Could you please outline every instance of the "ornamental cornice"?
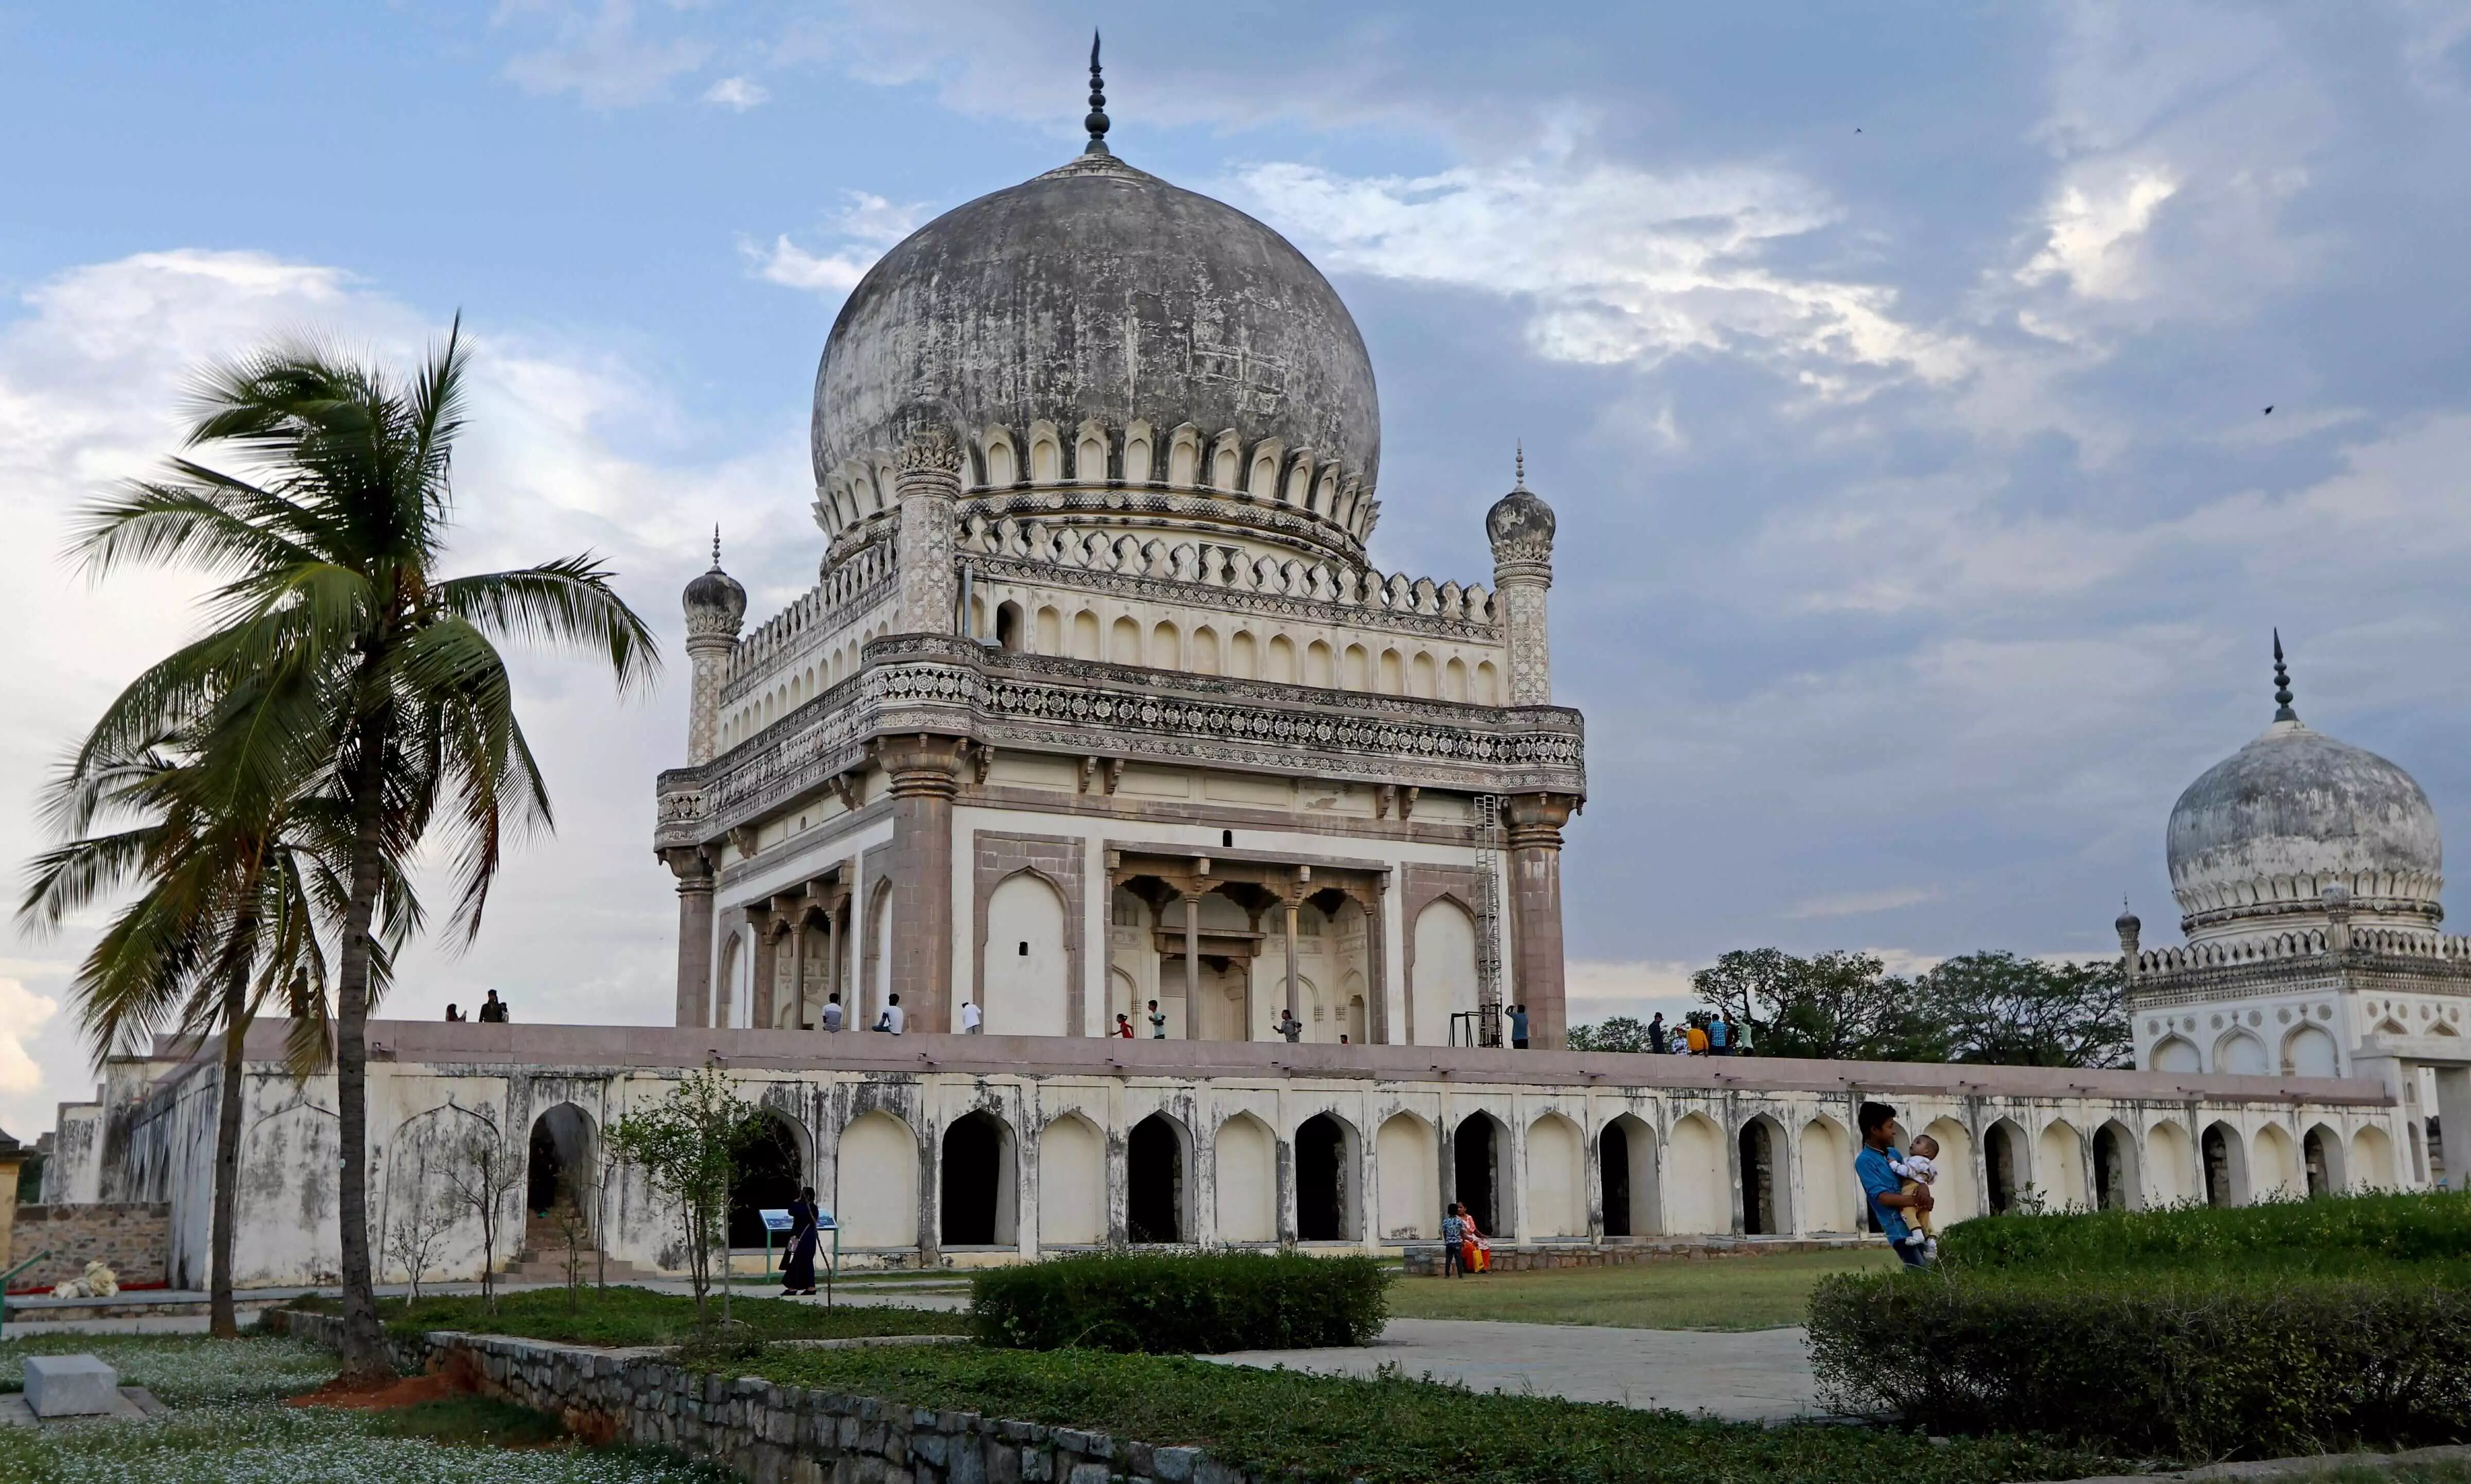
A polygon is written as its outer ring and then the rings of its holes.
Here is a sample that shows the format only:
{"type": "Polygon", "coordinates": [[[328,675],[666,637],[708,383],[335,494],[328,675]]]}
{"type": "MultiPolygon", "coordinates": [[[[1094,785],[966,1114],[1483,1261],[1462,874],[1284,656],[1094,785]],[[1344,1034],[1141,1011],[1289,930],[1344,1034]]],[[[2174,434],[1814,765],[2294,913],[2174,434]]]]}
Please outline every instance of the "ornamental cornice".
{"type": "Polygon", "coordinates": [[[1496,624],[1270,593],[1018,559],[971,554],[964,564],[983,577],[1223,612],[1263,615],[1299,624],[1410,634],[1474,645],[1498,647],[1502,641],[1496,624]]]}
{"type": "Polygon", "coordinates": [[[703,766],[662,773],[656,844],[670,846],[714,840],[865,765],[878,738],[924,733],[1073,756],[1138,759],[1486,793],[1585,794],[1583,721],[1568,708],[1485,706],[1312,688],[1008,653],[941,635],[895,635],[869,643],[862,671],[703,766]]]}
{"type": "Polygon", "coordinates": [[[2471,963],[2456,957],[2353,950],[2142,971],[2131,984],[2126,1001],[2131,1009],[2183,1005],[2267,995],[2375,990],[2471,997],[2471,963]]]}

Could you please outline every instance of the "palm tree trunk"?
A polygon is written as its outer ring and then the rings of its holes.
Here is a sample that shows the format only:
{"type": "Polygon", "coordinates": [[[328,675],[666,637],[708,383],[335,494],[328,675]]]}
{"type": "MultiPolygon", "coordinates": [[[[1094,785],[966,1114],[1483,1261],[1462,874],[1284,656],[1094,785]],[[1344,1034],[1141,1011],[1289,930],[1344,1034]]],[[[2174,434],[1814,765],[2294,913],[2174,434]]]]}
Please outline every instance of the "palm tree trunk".
{"type": "Polygon", "coordinates": [[[343,1323],[341,1351],[346,1379],[383,1379],[397,1376],[376,1313],[367,1228],[365,1025],[372,962],[370,932],[383,878],[382,836],[386,727],[380,718],[364,724],[351,783],[354,823],[348,900],[338,973],[336,1027],[339,1133],[341,1142],[339,1201],[343,1323]]]}
{"type": "Polygon", "coordinates": [[[232,1267],[243,1106],[244,1042],[249,1024],[245,975],[236,971],[226,976],[222,1018],[224,1029],[218,1118],[210,1240],[210,1334],[222,1338],[238,1337],[232,1267]]]}

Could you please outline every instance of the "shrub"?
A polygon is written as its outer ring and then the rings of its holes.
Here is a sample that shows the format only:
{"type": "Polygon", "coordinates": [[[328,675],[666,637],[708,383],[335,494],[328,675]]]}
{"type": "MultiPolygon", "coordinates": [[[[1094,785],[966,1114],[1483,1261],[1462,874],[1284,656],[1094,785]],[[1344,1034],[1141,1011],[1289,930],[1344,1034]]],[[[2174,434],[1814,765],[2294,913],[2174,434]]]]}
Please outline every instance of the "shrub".
{"type": "Polygon", "coordinates": [[[2359,1447],[2404,1447],[2471,1438],[2471,1290],[2396,1276],[2362,1281],[2177,1273],[2010,1275],[1956,1271],[1842,1276],[1824,1280],[1813,1295],[1809,1345],[1824,1400],[1845,1411],[1884,1412],[1937,1433],[2039,1433],[2108,1451],[2171,1457],[2271,1456],[2359,1447]]]}
{"type": "Polygon", "coordinates": [[[1942,1262],[1962,1269],[2122,1268],[2133,1265],[2315,1268],[2338,1273],[2356,1270],[2363,1257],[2393,1263],[2452,1261],[2471,1257],[2471,1192],[2375,1193],[2271,1202],[2241,1208],[2183,1206],[2145,1211],[1982,1217],[1955,1224],[1942,1236],[1942,1262]]]}
{"type": "Polygon", "coordinates": [[[1236,1252],[1174,1254],[1118,1253],[1063,1258],[981,1272],[973,1282],[972,1331],[983,1345],[1049,1351],[1071,1348],[1178,1354],[1361,1345],[1376,1337],[1386,1318],[1388,1271],[1373,1258],[1236,1252]]]}

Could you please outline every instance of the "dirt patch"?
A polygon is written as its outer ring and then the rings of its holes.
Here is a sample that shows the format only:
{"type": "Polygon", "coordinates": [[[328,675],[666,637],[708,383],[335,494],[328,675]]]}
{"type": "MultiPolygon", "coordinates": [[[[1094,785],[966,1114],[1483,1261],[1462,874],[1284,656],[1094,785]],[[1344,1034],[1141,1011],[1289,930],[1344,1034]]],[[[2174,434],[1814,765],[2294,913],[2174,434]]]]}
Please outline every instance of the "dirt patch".
{"type": "Polygon", "coordinates": [[[340,1378],[310,1393],[289,1400],[285,1404],[297,1407],[317,1406],[357,1410],[390,1410],[467,1393],[475,1389],[459,1377],[444,1371],[374,1383],[340,1378]]]}

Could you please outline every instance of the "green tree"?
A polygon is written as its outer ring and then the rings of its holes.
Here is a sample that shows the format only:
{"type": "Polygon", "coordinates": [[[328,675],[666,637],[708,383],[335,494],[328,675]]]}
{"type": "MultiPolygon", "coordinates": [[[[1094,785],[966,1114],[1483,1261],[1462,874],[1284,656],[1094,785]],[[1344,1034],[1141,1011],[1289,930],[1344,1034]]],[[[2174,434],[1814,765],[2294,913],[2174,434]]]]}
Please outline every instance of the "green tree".
{"type": "MultiPolygon", "coordinates": [[[[740,1153],[761,1128],[761,1111],[737,1094],[726,1074],[709,1066],[688,1074],[660,1100],[627,1114],[608,1130],[607,1144],[642,1171],[653,1190],[676,1202],[683,1227],[688,1271],[699,1326],[704,1324],[716,1249],[725,1265],[729,1198],[740,1153]]],[[[723,1321],[727,1320],[728,1286],[724,1270],[723,1321]]]]}
{"type": "Polygon", "coordinates": [[[517,571],[448,578],[436,572],[453,509],[452,451],[461,425],[468,355],[459,326],[407,382],[319,344],[282,346],[207,370],[196,387],[188,446],[224,451],[242,473],[177,457],[164,479],[134,483],[84,512],[80,546],[97,573],[132,563],[187,561],[224,578],[207,602],[208,631],[149,671],[111,705],[88,743],[98,753],[123,755],[243,688],[256,687],[266,724],[299,742],[280,798],[332,797],[342,822],[333,1017],[341,1162],[339,1195],[345,1375],[361,1378],[392,1374],[370,1286],[365,1022],[384,980],[384,935],[417,926],[417,916],[381,921],[388,885],[433,836],[442,835],[458,895],[453,924],[466,939],[475,933],[509,832],[552,823],[547,792],[519,724],[499,640],[513,638],[573,648],[605,659],[622,690],[647,678],[658,662],[647,627],[611,589],[608,571],[589,554],[517,571]]]}
{"type": "Polygon", "coordinates": [[[2053,963],[2001,951],[1983,951],[1947,959],[1921,977],[1918,986],[1924,1009],[1943,1030],[1949,1061],[2016,1065],[2102,1068],[2126,1065],[2131,1046],[2124,975],[2117,959],[2053,963]]]}
{"type": "Polygon", "coordinates": [[[245,685],[184,719],[176,730],[123,750],[90,739],[50,789],[45,812],[67,841],[35,860],[19,918],[38,931],[56,930],[72,913],[134,890],[82,960],[70,987],[97,1057],[141,1050],[159,1030],[222,1041],[209,1249],[210,1331],[221,1337],[237,1335],[232,1269],[246,1035],[270,1001],[289,1010],[294,1032],[288,1051],[294,1074],[305,1075],[324,1059],[326,959],[318,928],[335,915],[331,862],[337,818],[327,799],[283,796],[296,763],[282,733],[258,726],[265,696],[245,685]]]}
{"type": "Polygon", "coordinates": [[[1826,952],[1807,959],[1770,948],[1728,953],[1691,978],[1696,998],[1751,1029],[1750,1044],[1760,1055],[1830,1059],[1891,1060],[1943,1060],[1928,1016],[1918,1011],[1911,983],[1886,974],[1881,959],[1859,953],[1826,952]]]}
{"type": "Polygon", "coordinates": [[[1566,1035],[1567,1048],[1572,1050],[1601,1052],[1644,1052],[1651,1049],[1647,1025],[1632,1017],[1616,1016],[1600,1023],[1571,1026],[1566,1035]]]}

